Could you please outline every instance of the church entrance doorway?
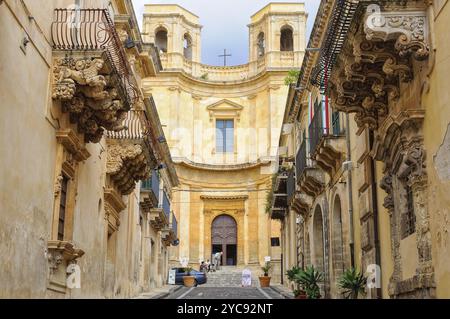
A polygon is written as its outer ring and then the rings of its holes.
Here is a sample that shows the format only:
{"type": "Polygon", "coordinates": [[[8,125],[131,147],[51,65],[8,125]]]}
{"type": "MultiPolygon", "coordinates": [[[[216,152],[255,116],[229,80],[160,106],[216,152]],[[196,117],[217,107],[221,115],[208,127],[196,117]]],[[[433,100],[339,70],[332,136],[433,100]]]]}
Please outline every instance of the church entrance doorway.
{"type": "Polygon", "coordinates": [[[220,215],[213,220],[211,232],[212,254],[219,252],[223,252],[221,264],[224,265],[237,265],[237,224],[235,220],[231,216],[227,215],[220,215]]]}

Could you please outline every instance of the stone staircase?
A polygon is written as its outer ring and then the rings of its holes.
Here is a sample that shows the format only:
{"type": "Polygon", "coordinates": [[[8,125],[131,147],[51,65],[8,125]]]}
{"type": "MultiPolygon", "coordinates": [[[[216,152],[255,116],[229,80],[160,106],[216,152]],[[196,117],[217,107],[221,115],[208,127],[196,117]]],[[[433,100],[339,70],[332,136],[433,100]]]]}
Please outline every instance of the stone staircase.
{"type": "MultiPolygon", "coordinates": [[[[215,272],[211,272],[207,273],[207,283],[200,286],[202,287],[241,287],[242,277],[242,272],[245,268],[241,267],[231,266],[222,266],[221,269],[215,272]]],[[[252,287],[259,287],[258,273],[251,269],[252,271],[252,287]]]]}

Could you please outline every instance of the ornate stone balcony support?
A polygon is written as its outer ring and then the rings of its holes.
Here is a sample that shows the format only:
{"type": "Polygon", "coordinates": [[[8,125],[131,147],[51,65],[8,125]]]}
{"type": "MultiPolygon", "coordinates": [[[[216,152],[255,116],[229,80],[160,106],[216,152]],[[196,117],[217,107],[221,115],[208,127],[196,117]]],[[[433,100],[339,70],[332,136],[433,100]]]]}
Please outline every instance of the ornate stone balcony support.
{"type": "Polygon", "coordinates": [[[310,196],[314,198],[318,196],[322,191],[324,187],[325,179],[323,171],[321,169],[313,167],[306,167],[302,175],[297,180],[298,185],[299,184],[301,191],[310,196]]]}
{"type": "Polygon", "coordinates": [[[177,238],[177,221],[173,212],[171,212],[170,222],[168,226],[164,227],[162,230],[162,237],[164,245],[168,246],[174,243],[177,238]]]}
{"type": "Polygon", "coordinates": [[[342,163],[346,149],[346,145],[345,138],[341,136],[324,135],[317,146],[315,153],[311,154],[311,157],[316,160],[317,165],[331,176],[333,176],[339,168],[340,163],[342,163]]]}
{"type": "Polygon", "coordinates": [[[62,9],[55,9],[55,19],[52,25],[52,36],[54,53],[53,80],[53,88],[52,95],[53,99],[61,102],[63,113],[69,113],[71,122],[77,125],[79,133],[83,133],[85,137],[85,142],[99,142],[103,135],[104,130],[117,131],[125,129],[122,123],[128,111],[137,98],[137,91],[124,50],[107,10],[99,9],[82,9],[78,10],[62,9]]]}
{"type": "Polygon", "coordinates": [[[359,127],[367,126],[376,130],[389,113],[388,103],[397,100],[400,96],[400,85],[411,81],[414,75],[412,57],[419,62],[425,60],[429,55],[429,46],[427,36],[427,28],[428,24],[425,5],[415,1],[405,1],[409,4],[404,7],[393,4],[386,4],[382,11],[378,5],[369,5],[366,9],[365,13],[361,13],[356,19],[342,51],[332,72],[329,83],[333,104],[337,110],[349,113],[356,113],[355,119],[359,127]]]}
{"type": "Polygon", "coordinates": [[[291,206],[295,212],[296,212],[301,215],[306,216],[309,214],[310,208],[311,210],[313,200],[311,196],[307,195],[304,193],[297,192],[293,198],[291,206]]]}
{"type": "Polygon", "coordinates": [[[65,261],[66,263],[75,262],[79,258],[84,255],[84,251],[78,248],[75,248],[73,244],[67,241],[51,240],[47,244],[47,253],[51,271],[56,271],[59,265],[65,261]]]}
{"type": "Polygon", "coordinates": [[[151,208],[149,212],[149,217],[150,223],[153,229],[157,231],[164,229],[168,224],[169,226],[169,222],[167,219],[166,215],[163,210],[162,208],[151,208]]]}
{"type": "Polygon", "coordinates": [[[143,146],[139,144],[130,144],[110,141],[112,142],[108,146],[107,173],[110,175],[115,184],[123,195],[129,195],[134,189],[137,181],[147,179],[150,175],[150,168],[148,156],[144,150],[143,146]]]}

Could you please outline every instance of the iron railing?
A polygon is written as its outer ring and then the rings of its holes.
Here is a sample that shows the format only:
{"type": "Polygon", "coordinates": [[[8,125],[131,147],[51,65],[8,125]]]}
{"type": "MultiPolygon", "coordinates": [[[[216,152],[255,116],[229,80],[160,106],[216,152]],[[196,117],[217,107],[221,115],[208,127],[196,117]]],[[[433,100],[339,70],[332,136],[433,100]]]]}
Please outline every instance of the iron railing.
{"type": "Polygon", "coordinates": [[[316,104],[315,108],[314,115],[309,126],[310,149],[310,154],[314,154],[318,145],[320,141],[323,136],[328,134],[328,129],[324,128],[323,119],[323,114],[322,109],[323,111],[322,103],[318,103],[320,104],[316,104]]]}
{"type": "Polygon", "coordinates": [[[290,170],[288,174],[287,183],[287,199],[288,203],[290,203],[295,193],[295,172],[294,170],[290,170]]]}
{"type": "Polygon", "coordinates": [[[332,13],[332,16],[328,25],[326,33],[321,47],[319,60],[317,65],[312,72],[311,77],[311,83],[316,86],[319,86],[323,91],[327,91],[327,84],[338,55],[341,51],[344,44],[360,0],[336,0],[332,13]]]}
{"type": "Polygon", "coordinates": [[[333,135],[335,136],[342,135],[343,133],[343,129],[341,126],[340,120],[340,116],[339,112],[332,112],[332,117],[331,130],[333,135]]]}
{"type": "Polygon", "coordinates": [[[152,191],[156,199],[156,206],[158,206],[159,200],[159,189],[160,185],[159,176],[157,170],[152,170],[152,174],[150,178],[144,181],[142,181],[142,184],[141,189],[144,191],[152,191]]]}
{"type": "Polygon", "coordinates": [[[176,217],[174,213],[172,211],[172,215],[171,228],[176,237],[177,237],[177,229],[178,225],[176,217]]]}
{"type": "Polygon", "coordinates": [[[169,221],[171,210],[170,202],[166,193],[165,191],[163,194],[163,199],[162,208],[165,215],[167,219],[167,221],[169,221]]]}
{"type": "Polygon", "coordinates": [[[111,64],[114,73],[118,76],[120,83],[125,91],[128,105],[135,103],[138,97],[138,93],[137,86],[133,78],[124,48],[116,31],[114,23],[106,9],[55,9],[54,14],[54,19],[51,28],[51,33],[54,50],[69,51],[103,51],[106,55],[111,64]]]}
{"type": "Polygon", "coordinates": [[[325,127],[324,122],[323,116],[322,103],[315,107],[315,112],[313,118],[309,127],[310,147],[310,155],[315,153],[320,142],[323,137],[331,135],[334,136],[339,136],[343,134],[342,128],[340,122],[339,112],[332,112],[332,119],[331,128],[325,127]]]}
{"type": "Polygon", "coordinates": [[[296,156],[296,172],[297,182],[304,172],[307,167],[307,141],[305,138],[301,144],[296,156]]]}

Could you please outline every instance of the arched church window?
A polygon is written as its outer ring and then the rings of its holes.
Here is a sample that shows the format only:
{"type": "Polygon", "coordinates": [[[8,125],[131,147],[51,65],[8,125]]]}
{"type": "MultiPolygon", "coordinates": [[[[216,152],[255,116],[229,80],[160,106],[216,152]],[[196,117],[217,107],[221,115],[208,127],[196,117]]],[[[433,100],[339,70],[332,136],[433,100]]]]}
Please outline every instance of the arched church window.
{"type": "Polygon", "coordinates": [[[281,30],[280,43],[280,50],[283,51],[293,51],[293,32],[292,28],[288,26],[284,26],[281,30]]]}
{"type": "Polygon", "coordinates": [[[260,57],[264,56],[265,52],[265,37],[263,32],[260,32],[257,39],[257,45],[258,51],[257,49],[258,55],[258,57],[260,57]]]}
{"type": "Polygon", "coordinates": [[[183,40],[183,51],[184,57],[188,60],[192,60],[192,40],[189,34],[185,34],[183,40]]]}
{"type": "Polygon", "coordinates": [[[168,33],[166,32],[168,31],[163,28],[161,28],[157,30],[155,36],[155,44],[158,49],[162,52],[166,53],[167,51],[168,33]]]}

